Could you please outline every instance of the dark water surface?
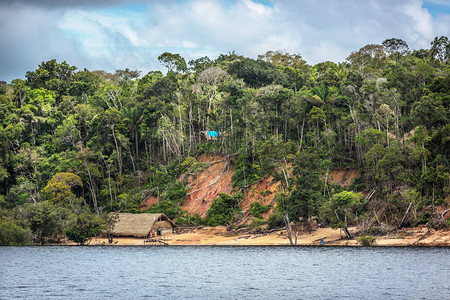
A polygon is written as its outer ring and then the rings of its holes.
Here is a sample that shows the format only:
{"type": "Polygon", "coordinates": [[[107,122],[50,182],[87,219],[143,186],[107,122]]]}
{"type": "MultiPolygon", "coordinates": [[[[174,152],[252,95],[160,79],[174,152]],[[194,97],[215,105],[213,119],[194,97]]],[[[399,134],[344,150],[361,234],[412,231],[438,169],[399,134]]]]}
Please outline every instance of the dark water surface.
{"type": "Polygon", "coordinates": [[[193,298],[198,299],[392,299],[450,299],[450,248],[345,248],[323,247],[107,247],[59,247],[0,247],[0,299],[26,298],[31,299],[97,299],[101,298],[122,299],[152,298],[163,299],[193,298]]]}

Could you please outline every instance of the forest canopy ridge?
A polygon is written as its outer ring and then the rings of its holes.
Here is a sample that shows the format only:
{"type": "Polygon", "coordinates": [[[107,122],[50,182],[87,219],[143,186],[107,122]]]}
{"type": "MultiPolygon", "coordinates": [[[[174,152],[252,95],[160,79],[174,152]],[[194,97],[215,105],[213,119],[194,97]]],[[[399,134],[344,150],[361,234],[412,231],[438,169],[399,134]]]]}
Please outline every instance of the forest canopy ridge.
{"type": "MultiPolygon", "coordinates": [[[[78,228],[91,228],[86,235],[97,234],[108,227],[108,212],[138,212],[144,198],[152,195],[160,199],[148,212],[162,212],[182,223],[229,225],[239,223],[239,202],[250,185],[270,175],[282,183],[271,218],[260,222],[269,226],[282,226],[286,216],[293,222],[310,222],[314,217],[337,227],[368,224],[374,231],[423,224],[438,227],[448,226],[444,211],[448,209],[450,177],[448,154],[450,138],[449,110],[450,96],[450,44],[447,36],[435,37],[429,49],[410,50],[405,41],[395,38],[385,40],[382,44],[370,44],[352,52],[344,63],[323,62],[311,66],[298,54],[290,54],[285,51],[269,51],[253,60],[231,51],[213,60],[205,56],[188,62],[178,53],[163,52],[158,59],[168,72],[153,71],[143,74],[136,70],[124,69],[113,72],[82,70],[54,59],[41,63],[36,70],[26,72],[25,80],[16,78],[10,83],[0,82],[0,221],[7,235],[2,237],[1,244],[55,241],[66,233],[76,237],[78,228]],[[232,156],[234,191],[216,198],[206,219],[190,216],[181,208],[188,191],[185,181],[179,179],[182,174],[201,169],[201,164],[194,158],[203,153],[232,156]],[[334,167],[359,169],[360,176],[348,188],[331,185],[326,178],[334,167]],[[201,132],[220,131],[220,138],[204,141],[201,132]],[[382,212],[384,218],[370,224],[375,212],[382,212]]],[[[255,203],[252,209],[257,219],[270,209],[255,203]]]]}

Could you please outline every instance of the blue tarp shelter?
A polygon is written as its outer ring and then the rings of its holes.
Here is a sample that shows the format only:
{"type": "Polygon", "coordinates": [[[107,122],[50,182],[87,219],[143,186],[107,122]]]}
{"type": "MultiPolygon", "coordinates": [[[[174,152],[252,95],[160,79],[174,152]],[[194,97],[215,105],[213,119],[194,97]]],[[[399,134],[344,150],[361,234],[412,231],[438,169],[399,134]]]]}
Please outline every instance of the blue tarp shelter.
{"type": "Polygon", "coordinates": [[[207,131],[208,136],[211,138],[215,138],[222,135],[221,134],[219,131],[207,131]]]}

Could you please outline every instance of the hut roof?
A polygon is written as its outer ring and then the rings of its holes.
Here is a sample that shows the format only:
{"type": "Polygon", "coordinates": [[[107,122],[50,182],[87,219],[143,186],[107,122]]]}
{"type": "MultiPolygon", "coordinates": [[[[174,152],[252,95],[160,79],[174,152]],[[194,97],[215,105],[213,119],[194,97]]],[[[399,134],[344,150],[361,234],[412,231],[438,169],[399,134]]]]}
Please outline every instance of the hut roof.
{"type": "Polygon", "coordinates": [[[119,218],[114,228],[114,236],[126,236],[145,237],[149,235],[151,231],[154,224],[159,221],[167,221],[171,223],[174,228],[175,224],[163,213],[152,213],[154,214],[146,213],[138,214],[122,213],[118,213],[119,218]]]}

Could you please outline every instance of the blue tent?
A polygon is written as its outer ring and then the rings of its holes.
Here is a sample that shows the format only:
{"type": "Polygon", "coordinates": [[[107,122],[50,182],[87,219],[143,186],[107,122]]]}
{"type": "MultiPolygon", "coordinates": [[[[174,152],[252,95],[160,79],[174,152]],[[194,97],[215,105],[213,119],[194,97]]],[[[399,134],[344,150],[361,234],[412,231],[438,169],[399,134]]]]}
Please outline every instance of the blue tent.
{"type": "Polygon", "coordinates": [[[208,136],[212,138],[214,138],[222,135],[221,134],[219,131],[207,131],[208,136]]]}

